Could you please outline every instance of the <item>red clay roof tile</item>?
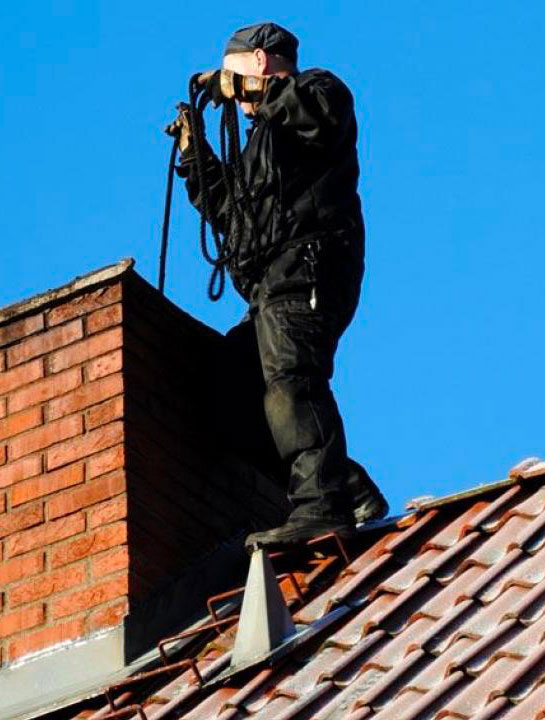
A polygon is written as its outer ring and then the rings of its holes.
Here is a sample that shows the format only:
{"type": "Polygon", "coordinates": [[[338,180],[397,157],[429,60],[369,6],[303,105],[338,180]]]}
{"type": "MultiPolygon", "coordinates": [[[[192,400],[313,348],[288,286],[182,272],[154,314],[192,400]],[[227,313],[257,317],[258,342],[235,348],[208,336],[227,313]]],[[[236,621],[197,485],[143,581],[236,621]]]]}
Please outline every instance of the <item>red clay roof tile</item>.
{"type": "MultiPolygon", "coordinates": [[[[327,668],[325,666],[318,676],[318,681],[330,679],[337,680],[338,677],[344,670],[355,662],[359,662],[360,666],[372,654],[377,668],[387,670],[390,666],[386,664],[381,664],[380,660],[376,660],[376,650],[387,643],[389,637],[383,630],[377,630],[361,640],[350,648],[343,648],[338,645],[333,646],[338,652],[336,659],[328,658],[327,668]]],[[[332,641],[327,641],[325,650],[320,655],[325,655],[325,651],[330,647],[329,643],[332,641]]]]}
{"type": "Polygon", "coordinates": [[[491,502],[471,519],[464,530],[466,532],[470,532],[476,529],[480,529],[488,533],[494,532],[502,525],[502,520],[512,507],[516,505],[518,500],[524,496],[524,491],[520,485],[513,485],[491,502]]]}
{"type": "Polygon", "coordinates": [[[545,674],[545,643],[542,643],[513,669],[509,675],[504,675],[499,683],[496,684],[491,694],[493,698],[504,694],[508,698],[513,702],[519,702],[525,697],[529,695],[531,691],[543,681],[545,674]]]}
{"type": "Polygon", "coordinates": [[[475,643],[473,639],[466,637],[460,637],[457,641],[453,643],[443,652],[435,657],[427,655],[429,661],[426,667],[416,677],[412,678],[407,687],[423,692],[425,692],[432,689],[444,681],[447,676],[456,670],[455,668],[451,671],[459,657],[469,650],[475,643]]]}
{"type": "MultiPolygon", "coordinates": [[[[409,683],[413,677],[419,674],[429,661],[429,658],[423,650],[416,650],[407,657],[404,662],[397,665],[384,673],[381,679],[359,697],[356,704],[358,705],[371,707],[375,710],[379,710],[403,690],[407,688],[409,683]]],[[[368,666],[364,666],[363,671],[372,665],[368,663],[368,666]]]]}
{"type": "Polygon", "coordinates": [[[450,582],[445,584],[442,590],[434,597],[420,607],[419,613],[438,619],[448,612],[457,604],[468,598],[467,589],[476,583],[483,576],[483,568],[476,566],[470,566],[462,573],[456,577],[450,582]]]}
{"type": "Polygon", "coordinates": [[[516,503],[508,513],[513,513],[530,518],[534,518],[539,516],[545,508],[545,487],[540,487],[533,492],[529,492],[527,499],[522,502],[516,503]]]}
{"type": "Polygon", "coordinates": [[[411,587],[399,595],[394,600],[378,620],[380,627],[386,630],[389,634],[394,635],[402,631],[408,624],[411,618],[421,606],[429,599],[435,595],[437,591],[437,584],[431,579],[427,577],[423,577],[413,583],[411,587]]]}
{"type": "MultiPolygon", "coordinates": [[[[393,557],[389,552],[377,558],[364,568],[352,577],[348,577],[347,582],[340,586],[334,584],[335,592],[332,594],[330,603],[327,609],[343,602],[360,602],[363,598],[374,595],[381,586],[379,584],[381,578],[387,575],[388,569],[391,573],[398,565],[393,557]]],[[[395,592],[394,589],[389,592],[395,592]]]]}
{"type": "Polygon", "coordinates": [[[517,537],[522,531],[526,529],[530,522],[528,518],[517,515],[513,516],[493,534],[488,536],[485,542],[473,553],[472,557],[475,563],[488,567],[497,563],[504,558],[507,553],[513,546],[513,538],[517,537]]]}
{"type": "Polygon", "coordinates": [[[459,628],[459,632],[463,633],[476,638],[480,638],[489,634],[502,623],[509,619],[508,611],[525,597],[529,592],[528,588],[516,586],[511,586],[506,589],[497,598],[494,602],[484,606],[477,600],[473,601],[475,611],[468,614],[459,628]]]}
{"type": "Polygon", "coordinates": [[[462,635],[468,637],[478,638],[481,636],[465,632],[460,630],[468,619],[476,615],[480,608],[480,604],[470,598],[456,605],[447,612],[430,627],[428,631],[425,631],[415,644],[415,646],[420,646],[429,654],[437,655],[444,651],[449,645],[462,635]]]}
{"type": "Polygon", "coordinates": [[[536,690],[516,705],[511,707],[504,716],[504,720],[542,720],[545,716],[545,683],[542,683],[536,690]]]}
{"type": "Polygon", "coordinates": [[[526,551],[533,554],[541,550],[545,544],[545,514],[541,514],[534,521],[530,523],[519,533],[514,541],[510,546],[517,546],[522,548],[526,551]]]}
{"type": "Polygon", "coordinates": [[[513,604],[511,608],[506,613],[506,617],[516,617],[523,623],[532,622],[539,618],[545,611],[545,580],[542,580],[533,588],[522,595],[518,602],[513,604]]]}
{"type": "Polygon", "coordinates": [[[440,520],[439,518],[440,514],[438,510],[432,509],[420,517],[415,519],[414,523],[402,532],[393,537],[389,542],[384,545],[384,552],[399,553],[414,545],[420,546],[422,543],[422,538],[432,533],[434,528],[440,520]]]}
{"type": "Polygon", "coordinates": [[[470,507],[460,515],[456,517],[450,522],[439,532],[426,542],[425,548],[431,547],[445,550],[455,545],[463,536],[471,525],[471,520],[483,512],[490,504],[486,501],[480,501],[470,507]]]}
{"type": "Polygon", "coordinates": [[[414,558],[403,567],[392,574],[380,583],[377,587],[375,592],[389,592],[399,594],[406,590],[418,579],[426,575],[431,574],[429,568],[438,557],[445,553],[437,549],[429,549],[425,553],[414,558]]]}
{"type": "MultiPolygon", "coordinates": [[[[446,680],[426,693],[411,692],[410,696],[413,701],[403,712],[403,716],[399,714],[394,704],[391,708],[387,707],[381,713],[376,716],[376,720],[390,720],[394,717],[398,720],[422,720],[422,718],[434,717],[436,712],[440,712],[449,698],[455,695],[456,691],[463,687],[467,683],[467,679],[462,672],[457,672],[448,677],[446,680]],[[387,714],[390,710],[391,714],[387,714]]],[[[402,694],[399,698],[401,701],[409,692],[402,694]]]]}
{"type": "Polygon", "coordinates": [[[495,699],[492,692],[501,684],[505,677],[511,675],[519,665],[520,661],[514,658],[508,657],[502,657],[495,662],[484,672],[476,678],[473,679],[463,691],[454,697],[445,705],[451,713],[459,713],[460,715],[469,717],[484,708],[486,704],[495,699]]]}
{"type": "Polygon", "coordinates": [[[382,643],[380,647],[375,649],[373,653],[373,661],[385,668],[391,668],[403,661],[411,653],[418,649],[422,649],[421,639],[423,635],[435,628],[437,623],[432,619],[424,617],[420,617],[406,627],[403,632],[397,634],[388,642],[382,643]]]}

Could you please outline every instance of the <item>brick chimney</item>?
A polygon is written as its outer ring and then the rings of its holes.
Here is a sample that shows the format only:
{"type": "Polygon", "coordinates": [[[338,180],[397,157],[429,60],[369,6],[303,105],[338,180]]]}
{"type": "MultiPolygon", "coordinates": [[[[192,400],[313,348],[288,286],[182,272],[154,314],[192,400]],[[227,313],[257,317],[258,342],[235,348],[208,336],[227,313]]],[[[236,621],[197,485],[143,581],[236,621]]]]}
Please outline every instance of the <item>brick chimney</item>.
{"type": "MultiPolygon", "coordinates": [[[[11,704],[21,699],[13,696],[57,657],[59,682],[50,680],[47,689],[53,699],[63,695],[63,668],[78,660],[83,668],[101,643],[101,673],[120,669],[152,645],[177,622],[181,625],[201,609],[207,593],[224,588],[240,559],[240,532],[253,521],[262,524],[276,520],[284,508],[283,492],[217,444],[211,419],[216,409],[209,389],[210,365],[221,357],[223,337],[181,311],[135,273],[132,261],[123,261],[54,290],[0,311],[0,696],[11,690],[11,704]],[[198,562],[206,557],[206,573],[198,562]]],[[[96,669],[89,669],[89,681],[96,684],[96,669]]]]}

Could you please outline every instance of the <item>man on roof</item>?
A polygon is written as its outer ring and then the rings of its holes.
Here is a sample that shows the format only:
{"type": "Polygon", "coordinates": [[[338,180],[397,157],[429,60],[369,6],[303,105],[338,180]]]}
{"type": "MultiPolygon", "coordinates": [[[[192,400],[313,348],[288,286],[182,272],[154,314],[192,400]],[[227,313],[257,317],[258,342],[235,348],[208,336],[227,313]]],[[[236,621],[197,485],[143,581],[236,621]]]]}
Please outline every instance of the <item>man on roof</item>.
{"type": "MultiPolygon", "coordinates": [[[[234,261],[228,267],[235,288],[250,304],[245,320],[227,335],[235,355],[254,357],[263,386],[262,405],[274,444],[288,476],[288,496],[292,509],[282,526],[249,535],[246,546],[279,546],[307,540],[331,530],[347,537],[354,532],[355,523],[383,517],[389,509],[384,498],[362,467],[348,459],[343,424],[329,384],[338,340],[352,319],[358,303],[364,267],[364,225],[357,187],[359,171],[356,147],[357,129],[352,96],[345,84],[329,71],[319,69],[297,70],[298,40],[291,32],[270,21],[237,30],[228,41],[221,70],[201,75],[201,81],[216,105],[234,97],[252,124],[242,156],[244,174],[250,193],[253,218],[244,228],[234,261]]],[[[200,210],[201,194],[191,132],[186,125],[180,140],[182,153],[179,174],[185,177],[189,199],[200,210]]],[[[208,193],[217,217],[225,212],[226,198],[222,186],[221,163],[210,147],[206,146],[206,176],[213,191],[208,193]]]]}

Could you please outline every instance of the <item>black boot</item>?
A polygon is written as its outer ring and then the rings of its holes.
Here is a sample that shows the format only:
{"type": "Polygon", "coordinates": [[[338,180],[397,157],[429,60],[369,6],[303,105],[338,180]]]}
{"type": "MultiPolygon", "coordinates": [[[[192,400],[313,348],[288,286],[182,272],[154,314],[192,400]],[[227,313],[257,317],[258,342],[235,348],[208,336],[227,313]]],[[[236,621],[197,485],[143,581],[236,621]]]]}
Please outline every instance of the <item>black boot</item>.
{"type": "Polygon", "coordinates": [[[355,521],[358,524],[369,520],[380,519],[386,516],[389,510],[388,504],[381,492],[372,480],[365,469],[349,457],[348,461],[349,467],[349,476],[347,485],[348,491],[352,500],[352,505],[355,521]]]}
{"type": "Polygon", "coordinates": [[[245,541],[246,548],[250,551],[258,547],[265,547],[269,549],[278,548],[310,540],[330,532],[337,532],[341,538],[351,537],[355,532],[355,527],[351,518],[339,517],[305,518],[301,516],[296,518],[288,519],[284,525],[265,531],[250,534],[245,541]]]}

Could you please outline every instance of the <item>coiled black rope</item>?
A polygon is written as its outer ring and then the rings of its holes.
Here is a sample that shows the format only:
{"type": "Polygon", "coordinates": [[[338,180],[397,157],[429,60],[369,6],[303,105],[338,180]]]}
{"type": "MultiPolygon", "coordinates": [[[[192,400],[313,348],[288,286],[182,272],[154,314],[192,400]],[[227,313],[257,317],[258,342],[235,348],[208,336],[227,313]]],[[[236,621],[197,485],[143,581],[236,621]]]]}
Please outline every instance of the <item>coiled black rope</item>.
{"type": "MultiPolygon", "coordinates": [[[[222,105],[222,113],[220,127],[220,158],[222,177],[227,196],[227,206],[223,229],[210,199],[210,192],[206,175],[206,157],[207,151],[205,133],[204,112],[211,99],[198,82],[199,75],[195,74],[189,81],[189,116],[201,201],[201,211],[199,236],[201,251],[205,259],[213,268],[208,287],[208,296],[213,301],[219,300],[225,290],[225,272],[228,265],[233,262],[232,267],[237,267],[239,249],[242,241],[246,218],[250,228],[249,249],[255,256],[260,250],[255,230],[257,226],[250,193],[244,174],[237,109],[234,100],[225,100],[222,105]],[[211,229],[213,248],[211,253],[207,234],[207,223],[211,229]]],[[[164,293],[164,288],[173,176],[178,139],[175,139],[170,158],[160,259],[159,290],[164,293]]]]}

